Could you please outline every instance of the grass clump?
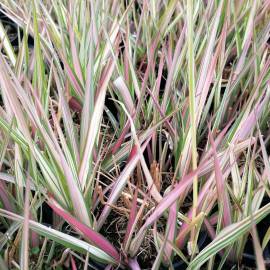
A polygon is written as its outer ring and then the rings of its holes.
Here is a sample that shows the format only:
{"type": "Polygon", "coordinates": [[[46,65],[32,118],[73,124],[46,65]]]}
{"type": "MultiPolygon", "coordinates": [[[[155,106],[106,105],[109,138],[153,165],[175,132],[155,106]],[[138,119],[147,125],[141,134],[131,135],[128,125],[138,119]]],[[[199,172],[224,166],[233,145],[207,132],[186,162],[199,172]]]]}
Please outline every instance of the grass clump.
{"type": "Polygon", "coordinates": [[[1,222],[0,259],[4,269],[211,269],[251,265],[263,270],[269,266],[270,212],[269,190],[270,176],[269,153],[269,127],[270,1],[233,1],[227,0],[211,1],[64,1],[23,1],[3,0],[0,5],[0,91],[1,95],[0,118],[0,216],[1,222]]]}

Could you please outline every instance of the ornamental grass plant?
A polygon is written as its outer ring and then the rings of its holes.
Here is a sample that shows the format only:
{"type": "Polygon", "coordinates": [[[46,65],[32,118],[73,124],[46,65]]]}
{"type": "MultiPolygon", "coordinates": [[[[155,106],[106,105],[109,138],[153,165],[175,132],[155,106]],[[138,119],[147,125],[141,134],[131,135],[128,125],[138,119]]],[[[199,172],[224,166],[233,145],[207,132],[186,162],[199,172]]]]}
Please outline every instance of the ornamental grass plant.
{"type": "Polygon", "coordinates": [[[267,269],[270,265],[270,130],[270,0],[184,0],[75,0],[1,0],[0,7],[0,269],[133,269],[244,269],[248,266],[254,269],[267,269]]]}

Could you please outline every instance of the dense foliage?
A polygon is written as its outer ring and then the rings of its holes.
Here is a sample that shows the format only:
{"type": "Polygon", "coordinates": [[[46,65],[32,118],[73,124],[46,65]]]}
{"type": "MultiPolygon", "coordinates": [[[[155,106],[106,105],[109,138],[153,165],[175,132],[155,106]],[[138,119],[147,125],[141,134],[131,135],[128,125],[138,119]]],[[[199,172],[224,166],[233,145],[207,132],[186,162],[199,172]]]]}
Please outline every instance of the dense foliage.
{"type": "Polygon", "coordinates": [[[269,265],[270,215],[269,111],[270,83],[270,0],[206,0],[202,1],[152,0],[124,0],[120,1],[88,0],[2,0],[0,4],[0,39],[1,43],[0,64],[0,222],[1,226],[0,247],[0,263],[3,269],[119,269],[224,269],[233,266],[250,264],[259,269],[266,269],[269,265]]]}

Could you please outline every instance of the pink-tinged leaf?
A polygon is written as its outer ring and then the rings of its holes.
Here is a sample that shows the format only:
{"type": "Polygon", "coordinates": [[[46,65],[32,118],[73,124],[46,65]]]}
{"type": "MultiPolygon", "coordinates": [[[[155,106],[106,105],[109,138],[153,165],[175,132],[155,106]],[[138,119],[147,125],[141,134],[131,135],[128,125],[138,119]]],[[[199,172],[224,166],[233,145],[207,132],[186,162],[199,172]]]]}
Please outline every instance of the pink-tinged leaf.
{"type": "Polygon", "coordinates": [[[124,240],[124,247],[126,246],[128,238],[130,237],[130,233],[133,225],[135,221],[137,213],[137,204],[138,192],[138,188],[136,188],[132,203],[132,204],[128,221],[128,223],[124,240]]]}
{"type": "Polygon", "coordinates": [[[172,42],[167,42],[167,63],[168,67],[171,67],[172,65],[172,60],[173,62],[172,58],[173,60],[172,54],[173,56],[172,49],[172,42]]]}
{"type": "Polygon", "coordinates": [[[64,175],[65,175],[69,191],[72,202],[73,208],[77,218],[82,222],[87,225],[90,225],[89,213],[88,212],[84,199],[83,195],[79,186],[78,185],[78,181],[77,177],[71,169],[64,157],[62,153],[60,154],[61,166],[62,166],[64,175]]]}
{"type": "Polygon", "coordinates": [[[75,36],[70,20],[69,15],[68,17],[68,21],[67,21],[69,33],[70,43],[72,56],[73,66],[74,64],[74,69],[76,73],[77,77],[81,83],[82,85],[83,83],[83,77],[81,69],[81,67],[77,51],[75,43],[75,36]]]}
{"type": "Polygon", "coordinates": [[[196,89],[196,96],[199,96],[203,90],[205,84],[209,84],[207,81],[207,77],[208,81],[212,80],[213,72],[215,65],[215,63],[209,71],[210,64],[212,58],[212,63],[217,61],[217,57],[221,48],[221,41],[223,41],[226,36],[226,31],[224,31],[226,28],[226,21],[224,24],[222,36],[222,38],[220,38],[219,44],[217,48],[216,53],[214,57],[212,55],[216,41],[216,36],[220,19],[221,19],[221,14],[223,3],[225,1],[220,1],[219,4],[218,8],[213,19],[213,25],[210,33],[209,34],[209,38],[205,51],[204,56],[201,62],[199,74],[199,78],[197,82],[196,89]],[[210,78],[208,78],[208,74],[211,69],[210,75],[211,74],[210,78]]]}
{"type": "Polygon", "coordinates": [[[197,125],[200,120],[201,114],[205,106],[205,102],[207,98],[211,83],[212,83],[214,76],[216,65],[221,52],[222,46],[226,41],[227,33],[227,25],[225,22],[217,47],[214,55],[212,57],[212,51],[217,40],[215,39],[219,23],[221,11],[222,11],[223,1],[220,1],[219,7],[216,13],[215,20],[212,31],[211,30],[210,38],[204,58],[202,62],[200,72],[200,76],[196,86],[197,104],[198,108],[197,117],[197,125]]]}
{"type": "MultiPolygon", "coordinates": [[[[176,202],[172,204],[169,211],[169,215],[166,228],[169,230],[167,238],[169,242],[174,242],[176,230],[177,214],[177,202],[176,202]]],[[[167,243],[166,242],[164,249],[166,255],[165,260],[167,260],[171,258],[173,248],[171,244],[167,243]]]]}
{"type": "Polygon", "coordinates": [[[216,183],[218,200],[219,200],[219,206],[223,213],[223,226],[225,227],[231,224],[231,213],[229,200],[227,191],[226,190],[225,180],[223,176],[219,160],[217,154],[216,147],[211,130],[209,128],[209,136],[213,151],[214,158],[215,172],[216,183]]]}
{"type": "Polygon", "coordinates": [[[14,74],[9,67],[6,62],[2,55],[0,53],[0,83],[2,90],[2,94],[3,98],[6,102],[5,106],[9,108],[6,110],[10,113],[13,112],[16,118],[16,120],[20,129],[29,144],[31,141],[31,136],[28,127],[26,123],[24,114],[21,107],[20,103],[16,94],[16,89],[15,91],[14,85],[10,77],[10,75],[16,84],[16,78],[14,74]]]}
{"type": "Polygon", "coordinates": [[[128,264],[131,269],[132,270],[141,270],[141,269],[137,261],[137,259],[129,259],[129,260],[128,264]]]}
{"type": "Polygon", "coordinates": [[[129,29],[130,27],[128,23],[126,26],[126,30],[128,34],[127,33],[126,38],[124,42],[124,49],[125,47],[124,54],[124,78],[127,83],[128,85],[129,83],[129,59],[128,61],[129,55],[129,50],[130,52],[129,43],[130,29],[129,29]]]}
{"type": "Polygon", "coordinates": [[[72,270],[77,270],[77,267],[75,261],[71,255],[71,264],[72,270]]]}
{"type": "MultiPolygon", "coordinates": [[[[115,203],[121,194],[129,178],[136,166],[140,159],[140,156],[137,150],[136,153],[134,153],[129,161],[117,179],[111,192],[108,200],[98,220],[97,224],[97,228],[98,230],[101,228],[110,212],[111,208],[109,205],[111,205],[115,203]]],[[[148,138],[144,143],[142,147],[141,146],[142,151],[144,151],[151,138],[148,138]]]]}
{"type": "Polygon", "coordinates": [[[115,154],[120,147],[121,147],[122,143],[123,142],[128,131],[130,127],[130,122],[127,122],[120,136],[116,142],[112,147],[112,151],[111,149],[112,154],[115,154]]]}
{"type": "Polygon", "coordinates": [[[68,213],[63,209],[61,207],[51,196],[49,201],[48,204],[53,210],[56,213],[69,223],[71,224],[73,228],[82,234],[85,238],[112,257],[113,258],[118,262],[119,262],[120,258],[119,254],[113,245],[106,239],[101,235],[89,227],[79,221],[68,213]]]}
{"type": "Polygon", "coordinates": [[[84,98],[81,117],[80,134],[80,149],[82,152],[87,136],[87,134],[91,120],[94,109],[95,97],[94,76],[94,55],[93,34],[93,27],[91,27],[90,30],[90,42],[89,46],[90,46],[89,50],[88,63],[86,69],[86,78],[84,98]]]}
{"type": "Polygon", "coordinates": [[[65,57],[62,53],[59,53],[61,59],[64,65],[64,67],[68,76],[69,80],[75,91],[78,97],[81,99],[83,98],[83,93],[82,88],[76,77],[73,72],[65,57]]]}

